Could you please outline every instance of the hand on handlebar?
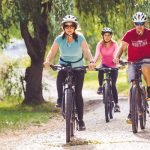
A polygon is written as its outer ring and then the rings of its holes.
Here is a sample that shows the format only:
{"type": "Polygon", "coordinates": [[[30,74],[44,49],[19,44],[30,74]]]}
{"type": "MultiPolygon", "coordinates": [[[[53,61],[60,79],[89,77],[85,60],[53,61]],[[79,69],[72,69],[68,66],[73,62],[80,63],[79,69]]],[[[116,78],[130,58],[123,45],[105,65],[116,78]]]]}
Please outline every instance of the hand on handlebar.
{"type": "Polygon", "coordinates": [[[95,70],[95,66],[96,66],[94,62],[91,63],[90,62],[88,66],[89,70],[93,71],[91,70],[95,70]]]}
{"type": "Polygon", "coordinates": [[[46,68],[50,68],[50,62],[46,61],[43,63],[44,68],[45,67],[46,68]]]}
{"type": "Polygon", "coordinates": [[[115,64],[119,64],[120,59],[118,58],[114,58],[113,61],[115,64]]]}

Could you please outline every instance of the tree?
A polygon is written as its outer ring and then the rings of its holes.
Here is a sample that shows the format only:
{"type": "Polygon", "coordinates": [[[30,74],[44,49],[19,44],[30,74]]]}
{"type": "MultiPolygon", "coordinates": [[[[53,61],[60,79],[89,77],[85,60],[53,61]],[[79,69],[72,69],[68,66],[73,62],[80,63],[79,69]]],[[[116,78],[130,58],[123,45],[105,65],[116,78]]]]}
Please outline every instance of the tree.
{"type": "MultiPolygon", "coordinates": [[[[48,28],[49,24],[53,30],[53,23],[48,24],[48,19],[55,18],[54,20],[56,20],[60,23],[60,18],[66,14],[66,12],[69,12],[71,5],[70,1],[66,0],[58,1],[60,0],[2,0],[0,4],[0,9],[2,16],[1,21],[5,23],[7,22],[9,26],[4,26],[4,23],[2,26],[8,33],[11,26],[14,26],[19,29],[24,40],[27,48],[27,52],[31,59],[31,64],[26,70],[25,76],[26,86],[25,98],[23,102],[23,103],[28,105],[33,104],[40,104],[44,102],[44,100],[42,92],[42,79],[43,63],[46,50],[46,47],[48,42],[49,32],[48,28]],[[70,6],[68,7],[64,7],[64,4],[70,6]],[[20,28],[18,28],[18,25],[20,25],[20,28]]],[[[50,34],[54,32],[50,29],[50,34]]]]}
{"type": "Polygon", "coordinates": [[[132,15],[137,11],[141,11],[145,12],[149,17],[150,15],[150,1],[148,0],[104,0],[106,1],[100,0],[95,0],[91,1],[85,0],[83,1],[79,0],[75,0],[75,12],[78,17],[80,14],[79,21],[80,22],[83,32],[84,30],[85,35],[91,46],[91,50],[95,50],[96,43],[100,40],[101,36],[100,35],[102,28],[107,26],[112,28],[114,32],[115,38],[116,40],[120,39],[124,35],[126,31],[133,27],[132,19],[132,15]]]}

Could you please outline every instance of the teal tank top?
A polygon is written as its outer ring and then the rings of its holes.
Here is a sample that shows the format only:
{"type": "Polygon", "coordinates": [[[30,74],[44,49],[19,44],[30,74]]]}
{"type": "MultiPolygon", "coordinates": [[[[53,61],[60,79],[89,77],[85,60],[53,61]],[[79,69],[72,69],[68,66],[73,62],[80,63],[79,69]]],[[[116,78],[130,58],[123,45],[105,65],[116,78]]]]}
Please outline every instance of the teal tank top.
{"type": "Polygon", "coordinates": [[[66,38],[62,39],[62,35],[57,36],[55,40],[55,42],[59,45],[60,55],[59,64],[70,65],[73,67],[80,67],[84,65],[83,53],[81,45],[82,41],[86,40],[85,39],[83,35],[78,34],[78,36],[77,41],[74,41],[70,43],[68,43],[66,38]],[[70,63],[67,62],[72,62],[70,63]]]}

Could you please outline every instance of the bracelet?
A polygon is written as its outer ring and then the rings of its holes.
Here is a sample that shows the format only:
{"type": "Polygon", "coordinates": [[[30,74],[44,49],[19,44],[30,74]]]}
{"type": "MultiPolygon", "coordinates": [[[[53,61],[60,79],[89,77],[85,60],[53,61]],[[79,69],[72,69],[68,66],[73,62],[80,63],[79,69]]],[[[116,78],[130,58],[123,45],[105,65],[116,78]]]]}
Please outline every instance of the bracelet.
{"type": "Polygon", "coordinates": [[[94,63],[94,61],[90,61],[90,63],[94,63]]]}

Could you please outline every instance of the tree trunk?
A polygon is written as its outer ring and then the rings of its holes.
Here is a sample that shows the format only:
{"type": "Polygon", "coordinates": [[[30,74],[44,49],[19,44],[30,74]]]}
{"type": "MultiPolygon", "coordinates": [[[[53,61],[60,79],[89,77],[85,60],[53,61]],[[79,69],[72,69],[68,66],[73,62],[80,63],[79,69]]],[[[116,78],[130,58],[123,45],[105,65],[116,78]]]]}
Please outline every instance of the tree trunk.
{"type": "Polygon", "coordinates": [[[42,92],[42,80],[43,64],[46,48],[48,36],[48,28],[47,21],[48,13],[51,9],[52,2],[48,1],[45,2],[41,4],[41,1],[39,1],[37,9],[38,10],[38,14],[35,13],[33,18],[32,19],[32,24],[34,29],[34,33],[33,38],[29,32],[28,26],[29,20],[24,20],[24,19],[20,21],[20,26],[21,34],[25,42],[27,49],[27,51],[31,59],[31,64],[26,70],[25,77],[26,85],[25,98],[23,102],[25,104],[29,105],[40,104],[44,102],[44,100],[42,92]],[[41,8],[42,9],[38,9],[40,4],[41,8]]]}
{"type": "Polygon", "coordinates": [[[43,63],[42,61],[37,63],[32,62],[31,66],[26,69],[25,77],[26,85],[25,98],[23,102],[25,104],[29,105],[36,104],[40,104],[44,102],[44,100],[42,92],[42,73],[43,69],[42,65],[43,63]]]}

